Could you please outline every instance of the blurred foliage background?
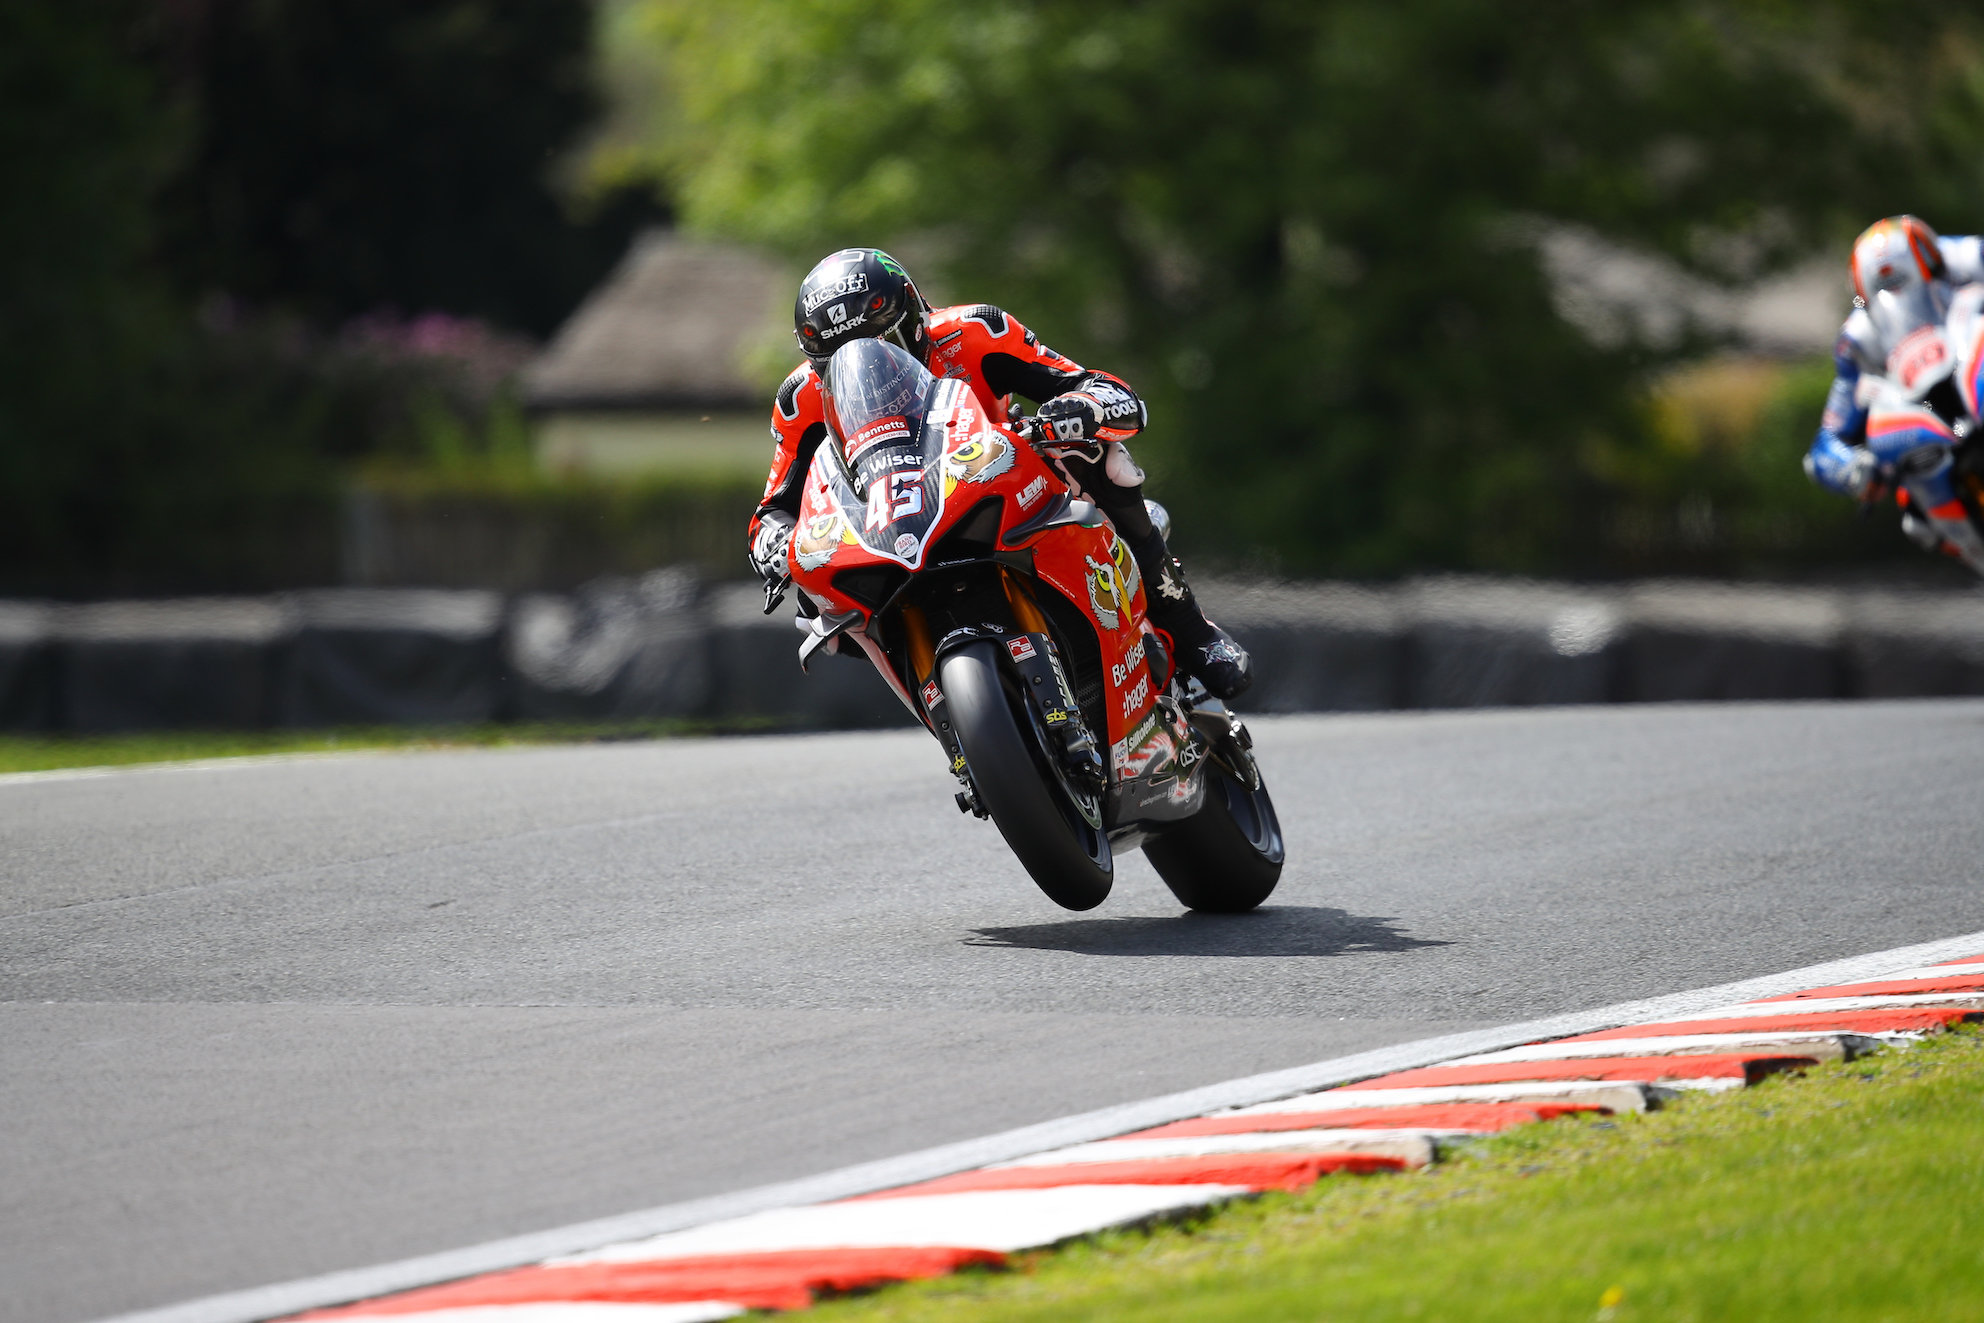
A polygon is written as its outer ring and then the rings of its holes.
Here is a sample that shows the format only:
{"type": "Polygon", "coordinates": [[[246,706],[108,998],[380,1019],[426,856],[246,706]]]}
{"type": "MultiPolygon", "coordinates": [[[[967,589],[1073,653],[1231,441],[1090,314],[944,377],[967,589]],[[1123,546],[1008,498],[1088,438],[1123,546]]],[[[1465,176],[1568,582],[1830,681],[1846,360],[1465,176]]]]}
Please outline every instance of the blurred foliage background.
{"type": "Polygon", "coordinates": [[[938,3],[934,0],[318,0],[13,0],[0,15],[0,469],[0,588],[51,591],[276,584],[331,573],[335,494],[356,468],[390,461],[528,498],[530,461],[509,373],[649,224],[669,222],[766,246],[802,266],[845,243],[892,245],[938,295],[1000,303],[1076,358],[1122,372],[1151,398],[1155,423],[1138,448],[1192,553],[1229,567],[1374,576],[1435,567],[1593,575],[1663,571],[1793,574],[1907,555],[1894,530],[1810,489],[1799,471],[1828,368],[1720,359],[1710,337],[1594,337],[1567,320],[1540,257],[1544,237],[1571,226],[1717,282],[1746,283],[1844,245],[1872,217],[1909,209],[1950,233],[1984,229],[1984,57],[1978,17],[1928,0],[1256,0],[938,3]]]}
{"type": "Polygon", "coordinates": [[[78,593],[196,587],[270,587],[336,576],[336,494],[356,464],[384,456],[455,462],[464,446],[504,463],[517,449],[512,377],[530,349],[618,259],[636,227],[668,218],[652,187],[588,190],[560,177],[572,148],[602,115],[591,7],[569,0],[17,0],[0,14],[0,410],[0,588],[78,593]]]}

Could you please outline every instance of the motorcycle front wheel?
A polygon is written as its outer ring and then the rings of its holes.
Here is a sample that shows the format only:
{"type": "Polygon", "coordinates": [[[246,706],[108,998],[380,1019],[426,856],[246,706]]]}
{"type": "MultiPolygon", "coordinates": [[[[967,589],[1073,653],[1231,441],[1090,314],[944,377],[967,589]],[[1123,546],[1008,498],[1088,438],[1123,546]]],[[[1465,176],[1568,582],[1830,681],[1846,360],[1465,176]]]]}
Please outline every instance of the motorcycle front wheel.
{"type": "Polygon", "coordinates": [[[1208,780],[1204,805],[1197,813],[1144,844],[1144,854],[1177,899],[1191,910],[1239,914],[1261,905],[1276,888],[1286,855],[1278,818],[1264,781],[1251,792],[1215,762],[1205,769],[1208,780]]]}
{"type": "Polygon", "coordinates": [[[939,682],[977,794],[1010,848],[1042,891],[1060,906],[1076,911],[1092,909],[1107,897],[1113,882],[1113,856],[1095,798],[1072,784],[1048,749],[1047,738],[1026,698],[1010,689],[993,643],[980,640],[946,656],[939,665],[939,682]]]}

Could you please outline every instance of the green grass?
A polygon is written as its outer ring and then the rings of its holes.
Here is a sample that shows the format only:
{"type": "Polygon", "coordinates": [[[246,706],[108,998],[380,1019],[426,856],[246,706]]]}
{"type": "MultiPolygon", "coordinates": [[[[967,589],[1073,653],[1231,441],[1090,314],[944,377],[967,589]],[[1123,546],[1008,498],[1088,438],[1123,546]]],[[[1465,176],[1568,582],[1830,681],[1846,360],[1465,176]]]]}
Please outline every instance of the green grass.
{"type": "Polygon", "coordinates": [[[677,720],[652,720],[611,723],[538,723],[488,724],[453,727],[372,727],[323,730],[219,731],[174,731],[95,736],[46,736],[0,735],[0,773],[23,772],[277,754],[384,749],[431,749],[628,740],[772,729],[771,722],[734,721],[718,723],[677,720]]]}
{"type": "Polygon", "coordinates": [[[830,1302],[815,1317],[822,1323],[868,1320],[1247,1320],[1662,1320],[1800,1320],[1984,1320],[1984,1039],[1967,1032],[1730,1094],[1695,1097],[1653,1114],[1597,1122],[1562,1120],[1505,1133],[1440,1166],[1409,1175],[1327,1179],[1309,1191],[1234,1204],[1190,1224],[1119,1233],[1021,1259],[1013,1272],[973,1272],[830,1302]]]}

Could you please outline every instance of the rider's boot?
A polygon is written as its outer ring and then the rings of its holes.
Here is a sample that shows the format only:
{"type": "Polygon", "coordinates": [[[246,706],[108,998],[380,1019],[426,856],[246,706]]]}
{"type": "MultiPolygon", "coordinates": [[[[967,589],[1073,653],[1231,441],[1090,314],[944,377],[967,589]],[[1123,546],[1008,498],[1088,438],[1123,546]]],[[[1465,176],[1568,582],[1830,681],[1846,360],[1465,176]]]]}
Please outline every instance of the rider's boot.
{"type": "Polygon", "coordinates": [[[1171,638],[1173,656],[1180,669],[1198,679],[1212,696],[1226,700],[1241,694],[1253,681],[1251,660],[1245,649],[1205,617],[1177,559],[1169,553],[1163,534],[1154,527],[1147,536],[1127,540],[1143,579],[1148,615],[1151,624],[1171,638]]]}
{"type": "Polygon", "coordinates": [[[1904,512],[1901,518],[1901,527],[1904,535],[1927,552],[1956,555],[1954,548],[1950,548],[1933,525],[1911,512],[1904,512]]]}
{"type": "Polygon", "coordinates": [[[1984,577],[1984,542],[1964,512],[1960,502],[1954,502],[1954,514],[1939,514],[1934,509],[1930,513],[1931,521],[1942,537],[1942,551],[1963,562],[1977,574],[1984,577]]]}
{"type": "Polygon", "coordinates": [[[1966,509],[1956,493],[1953,481],[1953,464],[1946,454],[1933,468],[1906,475],[1912,509],[1923,517],[1949,550],[1975,572],[1984,576],[1984,540],[1971,522],[1966,509]]]}

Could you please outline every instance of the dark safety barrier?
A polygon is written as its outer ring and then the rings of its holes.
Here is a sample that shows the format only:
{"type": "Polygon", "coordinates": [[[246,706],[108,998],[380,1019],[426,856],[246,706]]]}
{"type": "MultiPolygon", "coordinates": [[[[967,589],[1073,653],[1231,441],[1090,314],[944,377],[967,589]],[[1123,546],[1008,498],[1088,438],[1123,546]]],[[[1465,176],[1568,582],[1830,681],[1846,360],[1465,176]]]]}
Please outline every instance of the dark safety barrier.
{"type": "MultiPolygon", "coordinates": [[[[341,589],[266,597],[91,603],[0,602],[0,729],[90,732],[137,728],[295,726],[685,717],[820,728],[904,725],[910,720],[863,662],[824,657],[802,675],[791,606],[766,618],[755,586],[702,584],[690,571],[663,569],[638,578],[599,579],[571,593],[518,595],[431,589],[341,589]]],[[[1693,700],[1804,699],[1984,694],[1984,590],[1833,589],[1674,581],[1597,587],[1456,576],[1376,588],[1344,584],[1206,584],[1211,612],[1255,653],[1259,679],[1243,706],[1258,713],[1693,700]]]]}

